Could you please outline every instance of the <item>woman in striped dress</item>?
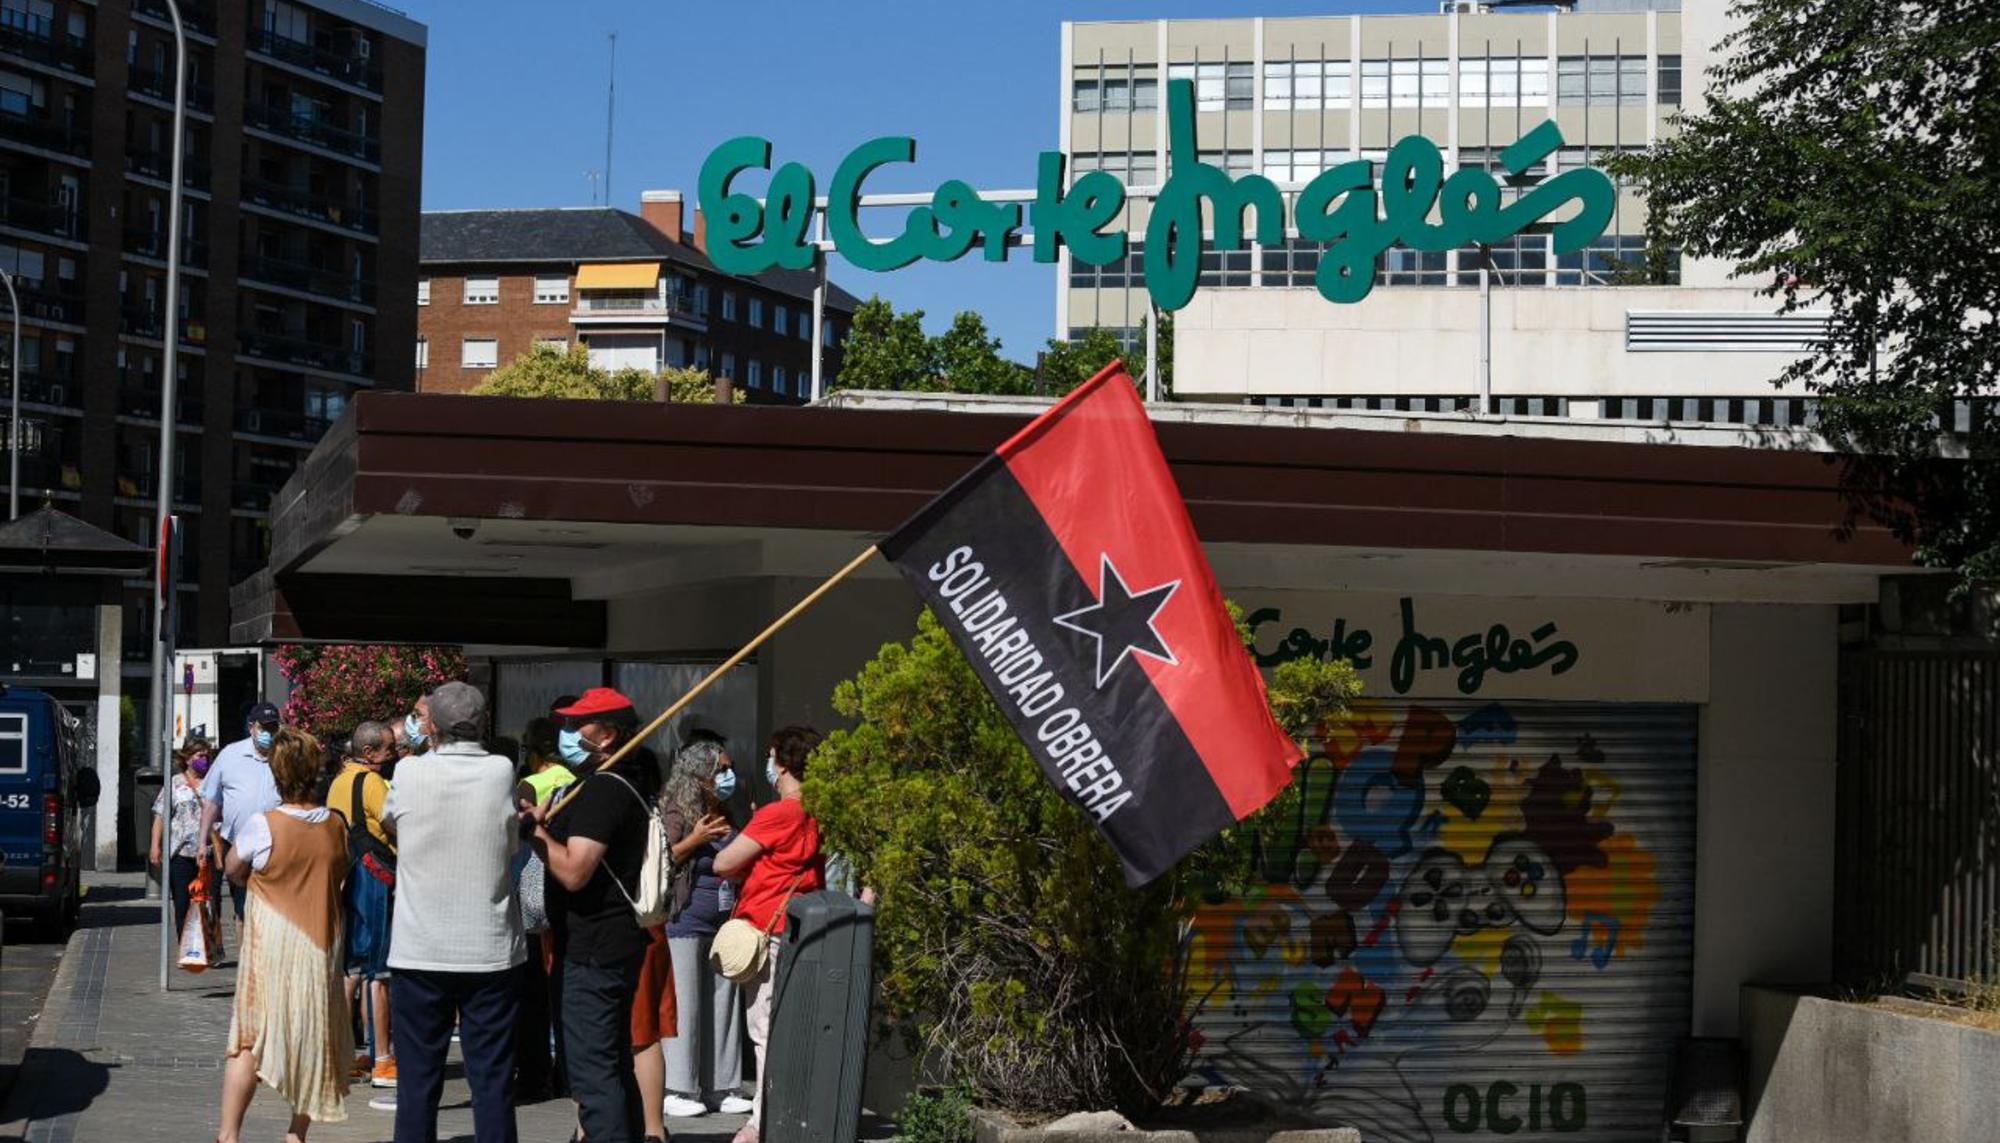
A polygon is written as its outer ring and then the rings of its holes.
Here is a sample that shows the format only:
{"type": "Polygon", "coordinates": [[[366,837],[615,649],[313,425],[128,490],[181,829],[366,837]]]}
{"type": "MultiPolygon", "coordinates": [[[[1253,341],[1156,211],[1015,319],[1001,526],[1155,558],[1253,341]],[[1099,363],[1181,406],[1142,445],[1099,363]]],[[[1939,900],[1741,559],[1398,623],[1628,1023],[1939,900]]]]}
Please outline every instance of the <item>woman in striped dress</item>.
{"type": "Polygon", "coordinates": [[[217,1143],[236,1143],[259,1080],[287,1099],[293,1112],[286,1143],[303,1143],[311,1122],[343,1122],[353,1049],[351,1025],[344,1005],[341,925],[344,883],[349,862],[345,827],[316,798],[322,752],[315,739],[301,731],[284,727],[277,734],[268,760],[282,804],[245,822],[227,859],[227,875],[238,883],[247,878],[249,894],[222,1096],[222,1123],[217,1143]]]}

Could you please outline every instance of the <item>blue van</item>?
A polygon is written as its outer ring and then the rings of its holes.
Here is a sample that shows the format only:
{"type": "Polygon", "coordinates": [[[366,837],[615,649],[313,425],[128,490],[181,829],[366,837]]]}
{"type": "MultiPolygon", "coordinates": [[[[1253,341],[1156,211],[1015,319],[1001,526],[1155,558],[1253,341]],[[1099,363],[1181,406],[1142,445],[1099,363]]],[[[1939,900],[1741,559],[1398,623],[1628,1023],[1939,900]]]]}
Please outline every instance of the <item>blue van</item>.
{"type": "Polygon", "coordinates": [[[47,693],[38,690],[0,686],[0,910],[9,916],[33,916],[47,932],[65,934],[74,927],[81,906],[82,811],[95,805],[101,790],[97,772],[85,764],[80,722],[47,693]]]}

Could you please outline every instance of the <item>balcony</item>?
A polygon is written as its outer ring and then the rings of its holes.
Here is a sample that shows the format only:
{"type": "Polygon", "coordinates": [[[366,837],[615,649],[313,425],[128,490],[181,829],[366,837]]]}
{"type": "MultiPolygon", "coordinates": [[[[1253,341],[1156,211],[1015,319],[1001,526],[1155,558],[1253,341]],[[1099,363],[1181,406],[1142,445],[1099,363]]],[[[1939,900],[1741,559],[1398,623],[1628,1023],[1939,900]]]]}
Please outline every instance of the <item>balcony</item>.
{"type": "Polygon", "coordinates": [[[72,206],[17,198],[0,199],[0,225],[79,242],[87,240],[87,229],[82,211],[72,206]]]}
{"type": "Polygon", "coordinates": [[[236,432],[310,443],[317,442],[331,425],[331,421],[301,414],[266,408],[247,408],[237,410],[235,422],[236,432]]]}
{"type": "MultiPolygon", "coordinates": [[[[157,423],[161,408],[162,398],[157,375],[128,370],[122,375],[119,387],[119,414],[157,423]]],[[[181,426],[198,427],[203,423],[204,406],[200,392],[185,381],[176,391],[176,423],[181,426]]]]}
{"type": "Polygon", "coordinates": [[[22,315],[25,319],[79,325],[84,324],[84,305],[82,294],[64,293],[49,289],[23,286],[18,279],[16,285],[22,315]]]}
{"type": "MultiPolygon", "coordinates": [[[[131,336],[159,340],[164,339],[165,323],[160,314],[141,307],[125,307],[120,312],[120,333],[131,336]]],[[[182,318],[179,324],[181,342],[185,345],[200,346],[205,343],[205,325],[199,317],[182,318]]]]}
{"type": "MultiPolygon", "coordinates": [[[[37,370],[24,372],[21,379],[20,394],[22,402],[65,408],[82,409],[83,394],[73,377],[49,374],[37,370]]],[[[0,399],[11,397],[11,391],[0,388],[0,399]]]]}
{"type": "Polygon", "coordinates": [[[379,222],[374,212],[307,189],[246,176],[242,180],[242,201],[370,236],[378,234],[379,222]]]}
{"type": "Polygon", "coordinates": [[[579,291],[571,315],[572,322],[599,324],[623,322],[646,323],[682,322],[706,329],[706,313],[696,310],[689,295],[670,291],[664,298],[655,291],[579,291]]]}
{"type": "Polygon", "coordinates": [[[363,305],[373,305],[374,285],[371,281],[357,280],[334,270],[266,256],[245,255],[240,270],[240,278],[363,305]]]}
{"type": "Polygon", "coordinates": [[[246,332],[241,337],[241,351],[244,355],[284,364],[366,378],[373,372],[371,356],[332,345],[276,334],[246,332]]]}
{"type": "MultiPolygon", "coordinates": [[[[162,183],[169,183],[171,178],[171,152],[134,147],[126,153],[126,167],[129,172],[147,177],[162,183]]],[[[183,186],[207,193],[211,184],[211,169],[209,164],[199,158],[190,149],[183,154],[183,186]]]]}
{"type": "Polygon", "coordinates": [[[246,105],[244,113],[245,125],[371,164],[380,164],[380,143],[377,139],[338,127],[311,116],[300,116],[281,106],[251,103],[246,105]]]}
{"type": "Polygon", "coordinates": [[[352,52],[344,53],[327,49],[266,30],[251,33],[249,44],[250,50],[273,59],[326,77],[332,80],[380,94],[382,85],[382,71],[379,65],[352,52]]]}
{"type": "Polygon", "coordinates": [[[86,77],[92,73],[92,53],[88,43],[57,32],[49,18],[27,15],[10,8],[0,22],[0,53],[10,54],[39,64],[86,77]]]}
{"type": "Polygon", "coordinates": [[[232,482],[232,508],[259,513],[269,513],[271,501],[283,487],[284,480],[264,480],[248,479],[232,482]]]}
{"type": "Polygon", "coordinates": [[[90,146],[90,138],[88,132],[48,119],[0,111],[0,143],[15,144],[87,159],[90,146]]]}
{"type": "MultiPolygon", "coordinates": [[[[135,63],[130,66],[128,91],[146,95],[163,102],[172,103],[173,97],[172,68],[157,68],[135,63]]],[[[212,86],[191,80],[188,87],[188,107],[194,111],[212,114],[214,103],[214,91],[212,86]]]]}
{"type": "MultiPolygon", "coordinates": [[[[162,261],[167,258],[167,237],[166,232],[143,227],[127,227],[124,231],[124,248],[127,253],[162,261]]],[[[208,262],[208,249],[206,243],[190,240],[183,236],[181,255],[181,265],[204,270],[208,262]]]]}
{"type": "MultiPolygon", "coordinates": [[[[185,27],[191,31],[213,37],[215,25],[214,9],[209,0],[180,0],[179,7],[185,27]]],[[[133,7],[134,12],[168,25],[172,22],[168,7],[164,0],[134,0],[133,7]]]]}

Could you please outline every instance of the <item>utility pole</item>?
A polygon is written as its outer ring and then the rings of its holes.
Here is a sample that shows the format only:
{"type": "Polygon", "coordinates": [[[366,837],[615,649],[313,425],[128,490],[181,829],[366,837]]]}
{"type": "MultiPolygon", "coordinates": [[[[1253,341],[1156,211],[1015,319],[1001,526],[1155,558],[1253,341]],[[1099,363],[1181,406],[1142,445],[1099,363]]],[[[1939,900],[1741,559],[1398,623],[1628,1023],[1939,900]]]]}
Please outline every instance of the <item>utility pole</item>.
{"type": "Polygon", "coordinates": [[[20,428],[20,386],[21,352],[20,313],[13,277],[6,269],[0,267],[0,283],[4,283],[9,300],[12,319],[11,352],[9,359],[11,390],[7,445],[9,457],[9,520],[19,519],[20,454],[22,443],[20,428]]]}

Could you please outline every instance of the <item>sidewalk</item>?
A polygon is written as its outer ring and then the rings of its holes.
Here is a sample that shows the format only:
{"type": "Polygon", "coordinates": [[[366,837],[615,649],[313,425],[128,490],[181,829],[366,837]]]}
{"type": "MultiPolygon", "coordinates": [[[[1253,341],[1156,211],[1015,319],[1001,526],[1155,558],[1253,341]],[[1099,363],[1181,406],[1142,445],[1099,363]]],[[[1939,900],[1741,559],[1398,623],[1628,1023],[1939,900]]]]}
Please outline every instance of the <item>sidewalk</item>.
{"type": "MultiPolygon", "coordinates": [[[[219,1123],[221,1046],[227,1035],[234,980],[233,967],[193,975],[174,970],[169,993],[158,991],[158,902],[145,900],[138,874],[93,875],[80,930],[71,938],[4,1112],[0,1112],[0,1140],[46,1143],[120,1141],[175,1143],[212,1139],[219,1123]]],[[[375,1143],[392,1139],[394,1113],[369,1109],[370,1090],[358,1086],[350,1094],[346,1123],[314,1125],[309,1139],[331,1143],[375,1143]]],[[[575,1124],[568,1101],[553,1101],[517,1109],[523,1143],[558,1143],[569,1138],[575,1124]]],[[[472,1140],[468,1095],[454,1053],[439,1121],[439,1140],[472,1140]]],[[[289,1113],[276,1094],[260,1087],[245,1128],[246,1140],[282,1140],[289,1113]]],[[[694,1120],[667,1121],[674,1140],[726,1142],[745,1117],[714,1115],[694,1120]]]]}

